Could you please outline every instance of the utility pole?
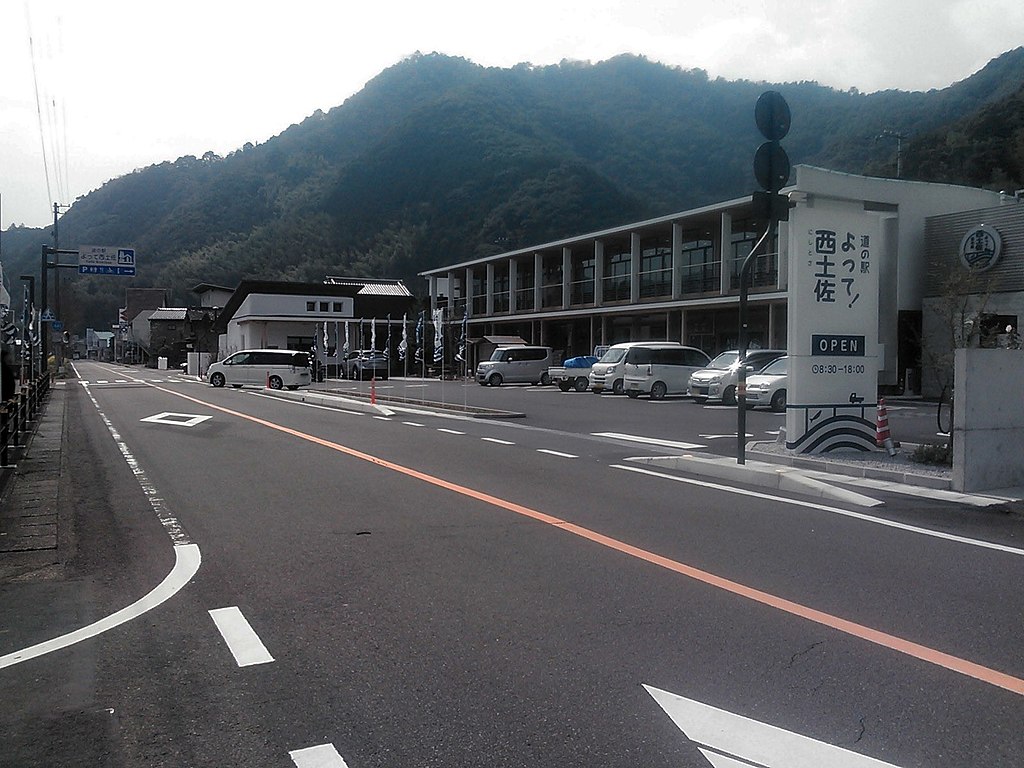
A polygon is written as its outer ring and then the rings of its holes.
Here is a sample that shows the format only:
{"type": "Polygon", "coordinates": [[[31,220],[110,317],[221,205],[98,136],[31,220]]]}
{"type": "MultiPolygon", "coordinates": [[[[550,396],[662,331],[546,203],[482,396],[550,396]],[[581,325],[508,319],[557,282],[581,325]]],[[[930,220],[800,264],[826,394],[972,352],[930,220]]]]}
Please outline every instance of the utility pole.
{"type": "Polygon", "coordinates": [[[896,139],[897,145],[896,179],[902,178],[902,140],[907,137],[904,133],[886,128],[882,133],[875,137],[876,142],[881,139],[892,138],[896,139]]]}

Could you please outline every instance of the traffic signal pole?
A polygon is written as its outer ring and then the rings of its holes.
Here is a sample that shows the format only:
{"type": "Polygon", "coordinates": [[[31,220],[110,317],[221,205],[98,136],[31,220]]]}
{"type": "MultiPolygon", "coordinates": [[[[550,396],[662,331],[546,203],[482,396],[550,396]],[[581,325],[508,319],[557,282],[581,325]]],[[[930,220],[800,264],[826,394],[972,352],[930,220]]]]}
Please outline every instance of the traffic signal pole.
{"type": "MultiPolygon", "coordinates": [[[[48,269],[67,268],[78,269],[78,264],[62,264],[58,262],[51,264],[49,260],[49,255],[71,255],[78,256],[78,250],[60,249],[43,245],[41,253],[41,299],[42,313],[46,313],[50,309],[48,291],[48,269]]],[[[40,368],[41,372],[48,370],[48,359],[49,335],[52,327],[41,321],[39,331],[41,335],[41,363],[40,368]]]]}

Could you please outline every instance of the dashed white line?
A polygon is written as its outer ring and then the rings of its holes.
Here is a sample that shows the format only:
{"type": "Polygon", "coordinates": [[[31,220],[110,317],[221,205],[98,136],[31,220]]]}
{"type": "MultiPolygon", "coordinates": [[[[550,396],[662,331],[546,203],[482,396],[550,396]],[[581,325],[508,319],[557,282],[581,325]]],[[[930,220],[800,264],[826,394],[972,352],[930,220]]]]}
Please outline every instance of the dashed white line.
{"type": "Polygon", "coordinates": [[[571,454],[553,450],[549,449],[537,449],[538,452],[563,458],[578,458],[578,456],[571,454]]]}
{"type": "Polygon", "coordinates": [[[372,418],[379,420],[387,421],[391,421],[390,417],[384,416],[373,416],[372,418]]]}
{"type": "Polygon", "coordinates": [[[482,437],[481,440],[498,444],[505,445],[515,445],[515,443],[513,442],[491,437],[482,437]]]}
{"type": "Polygon", "coordinates": [[[408,421],[403,421],[402,424],[415,427],[424,427],[425,425],[420,423],[408,421]]]}
{"type": "Polygon", "coordinates": [[[232,606],[208,611],[211,617],[216,625],[229,649],[240,667],[273,662],[274,659],[251,626],[237,607],[232,606]]]}
{"type": "Polygon", "coordinates": [[[348,768],[347,764],[337,751],[333,744],[330,743],[292,751],[288,754],[297,768],[348,768]]]}
{"type": "Polygon", "coordinates": [[[673,441],[663,439],[610,432],[602,432],[600,433],[592,433],[593,436],[604,437],[622,440],[661,447],[681,449],[682,450],[692,450],[697,448],[706,447],[701,444],[673,441]]]}
{"type": "Polygon", "coordinates": [[[461,431],[445,428],[438,428],[437,431],[449,434],[458,435],[465,435],[466,433],[461,431]]]}

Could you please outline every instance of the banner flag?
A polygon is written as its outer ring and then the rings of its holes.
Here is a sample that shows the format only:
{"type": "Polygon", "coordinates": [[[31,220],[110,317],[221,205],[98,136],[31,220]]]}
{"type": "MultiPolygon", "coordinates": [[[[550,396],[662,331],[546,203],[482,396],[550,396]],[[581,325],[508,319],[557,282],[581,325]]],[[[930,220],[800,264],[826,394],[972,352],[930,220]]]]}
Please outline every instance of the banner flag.
{"type": "Polygon", "coordinates": [[[435,363],[440,363],[443,361],[444,349],[444,341],[443,337],[444,331],[443,325],[444,321],[444,308],[439,308],[433,311],[433,320],[435,332],[435,338],[433,359],[435,363]]]}
{"type": "Polygon", "coordinates": [[[407,329],[406,322],[407,324],[407,313],[403,313],[401,340],[398,347],[399,356],[399,360],[403,362],[406,360],[408,346],[407,329]]]}

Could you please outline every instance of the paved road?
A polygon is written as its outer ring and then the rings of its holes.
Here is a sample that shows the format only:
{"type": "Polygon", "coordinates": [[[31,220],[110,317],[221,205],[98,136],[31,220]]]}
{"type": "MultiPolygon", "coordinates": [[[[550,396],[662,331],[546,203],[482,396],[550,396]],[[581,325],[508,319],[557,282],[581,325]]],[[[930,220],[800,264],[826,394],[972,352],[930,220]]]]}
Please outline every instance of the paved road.
{"type": "Polygon", "coordinates": [[[69,392],[68,505],[73,552],[63,567],[0,591],[0,722],[8,740],[0,765],[629,766],[783,765],[770,752],[820,751],[808,765],[1024,765],[1024,651],[1019,642],[1023,568],[1020,519],[953,507],[934,499],[888,495],[884,513],[710,483],[678,473],[642,474],[625,458],[655,450],[635,441],[594,437],[658,411],[633,437],[666,436],[663,413],[715,419],[709,408],[618,400],[599,407],[640,406],[627,416],[585,421],[562,396],[538,389],[498,390],[540,404],[524,419],[495,422],[353,408],[329,410],[244,390],[216,390],[180,379],[83,363],[83,381],[69,392]],[[163,602],[101,634],[36,658],[12,663],[11,654],[114,613],[183,570],[163,602]],[[537,422],[547,407],[562,415],[556,427],[537,422]]]}

